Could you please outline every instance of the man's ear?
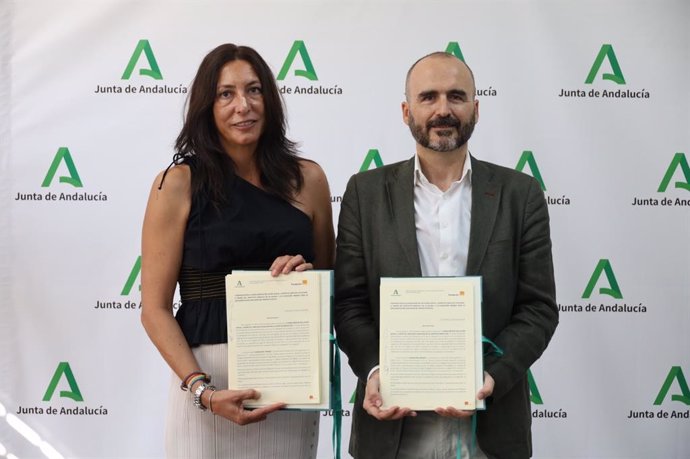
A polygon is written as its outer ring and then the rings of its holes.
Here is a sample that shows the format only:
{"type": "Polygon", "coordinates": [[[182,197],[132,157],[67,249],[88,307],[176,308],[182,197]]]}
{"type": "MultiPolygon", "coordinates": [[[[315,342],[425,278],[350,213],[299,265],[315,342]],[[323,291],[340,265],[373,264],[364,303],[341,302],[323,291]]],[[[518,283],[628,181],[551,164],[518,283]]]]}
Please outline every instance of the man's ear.
{"type": "Polygon", "coordinates": [[[407,102],[403,101],[401,104],[402,113],[402,117],[405,124],[409,126],[409,106],[407,102]]]}

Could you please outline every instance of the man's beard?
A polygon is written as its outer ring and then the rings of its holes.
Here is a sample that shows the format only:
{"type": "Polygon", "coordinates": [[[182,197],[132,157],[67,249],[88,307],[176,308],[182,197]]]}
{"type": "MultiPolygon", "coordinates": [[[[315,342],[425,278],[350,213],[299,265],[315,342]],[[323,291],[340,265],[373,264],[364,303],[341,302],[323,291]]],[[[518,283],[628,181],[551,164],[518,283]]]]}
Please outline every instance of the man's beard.
{"type": "Polygon", "coordinates": [[[416,123],[411,113],[409,114],[409,127],[411,132],[417,143],[428,149],[439,152],[446,152],[455,150],[466,144],[472,135],[474,127],[476,123],[474,112],[469,122],[463,124],[458,119],[451,115],[436,118],[429,121],[426,126],[426,129],[416,123]],[[438,140],[431,141],[429,131],[435,127],[441,127],[444,129],[436,131],[438,140]]]}

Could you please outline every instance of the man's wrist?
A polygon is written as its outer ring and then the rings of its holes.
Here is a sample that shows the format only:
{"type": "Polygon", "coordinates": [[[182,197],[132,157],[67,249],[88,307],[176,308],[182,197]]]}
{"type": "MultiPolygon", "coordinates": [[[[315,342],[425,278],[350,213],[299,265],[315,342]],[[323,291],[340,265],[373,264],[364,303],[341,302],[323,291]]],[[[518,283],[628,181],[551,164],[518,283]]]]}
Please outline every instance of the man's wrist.
{"type": "Polygon", "coordinates": [[[366,381],[368,382],[376,371],[378,371],[380,367],[380,365],[375,365],[370,371],[367,376],[367,380],[366,381]]]}

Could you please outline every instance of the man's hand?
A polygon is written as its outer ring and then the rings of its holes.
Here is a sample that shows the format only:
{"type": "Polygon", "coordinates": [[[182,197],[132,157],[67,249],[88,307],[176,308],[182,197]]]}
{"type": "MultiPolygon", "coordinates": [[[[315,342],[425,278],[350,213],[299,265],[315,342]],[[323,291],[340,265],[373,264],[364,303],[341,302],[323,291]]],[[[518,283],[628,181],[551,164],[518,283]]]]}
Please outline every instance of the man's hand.
{"type": "Polygon", "coordinates": [[[484,385],[480,390],[477,395],[477,400],[484,400],[492,395],[495,386],[495,382],[492,376],[488,372],[484,371],[484,385]]]}
{"type": "Polygon", "coordinates": [[[384,404],[380,394],[380,385],[379,370],[376,370],[371,376],[367,382],[365,392],[363,407],[369,414],[379,420],[397,420],[407,416],[416,416],[416,412],[412,411],[411,409],[394,406],[384,410],[379,408],[384,404]]]}
{"type": "MultiPolygon", "coordinates": [[[[448,407],[442,408],[440,407],[434,410],[438,414],[447,417],[463,418],[470,417],[475,413],[475,410],[463,410],[453,407],[448,407]]],[[[494,379],[486,372],[484,372],[484,384],[477,394],[477,400],[483,400],[490,396],[493,392],[495,384],[494,379]]]]}

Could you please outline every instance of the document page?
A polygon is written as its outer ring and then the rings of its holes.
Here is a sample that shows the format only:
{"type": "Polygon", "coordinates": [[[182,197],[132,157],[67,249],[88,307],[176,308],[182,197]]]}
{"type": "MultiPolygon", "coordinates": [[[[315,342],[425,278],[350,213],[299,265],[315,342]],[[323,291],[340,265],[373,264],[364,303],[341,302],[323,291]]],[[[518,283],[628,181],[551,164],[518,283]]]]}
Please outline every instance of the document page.
{"type": "Polygon", "coordinates": [[[322,403],[321,378],[321,300],[320,273],[311,272],[301,273],[295,272],[273,278],[269,272],[256,272],[244,271],[226,275],[226,283],[228,310],[228,337],[229,387],[238,389],[253,388],[261,391],[261,397],[256,403],[247,401],[246,406],[261,406],[276,402],[284,402],[290,404],[318,404],[322,403]]]}
{"type": "Polygon", "coordinates": [[[480,317],[481,291],[480,278],[471,277],[455,278],[430,278],[382,278],[380,288],[380,365],[381,393],[385,407],[395,406],[406,407],[416,410],[432,410],[438,407],[452,406],[461,409],[473,410],[477,408],[476,394],[482,382],[481,344],[477,360],[477,342],[481,343],[481,323],[480,317]]]}

